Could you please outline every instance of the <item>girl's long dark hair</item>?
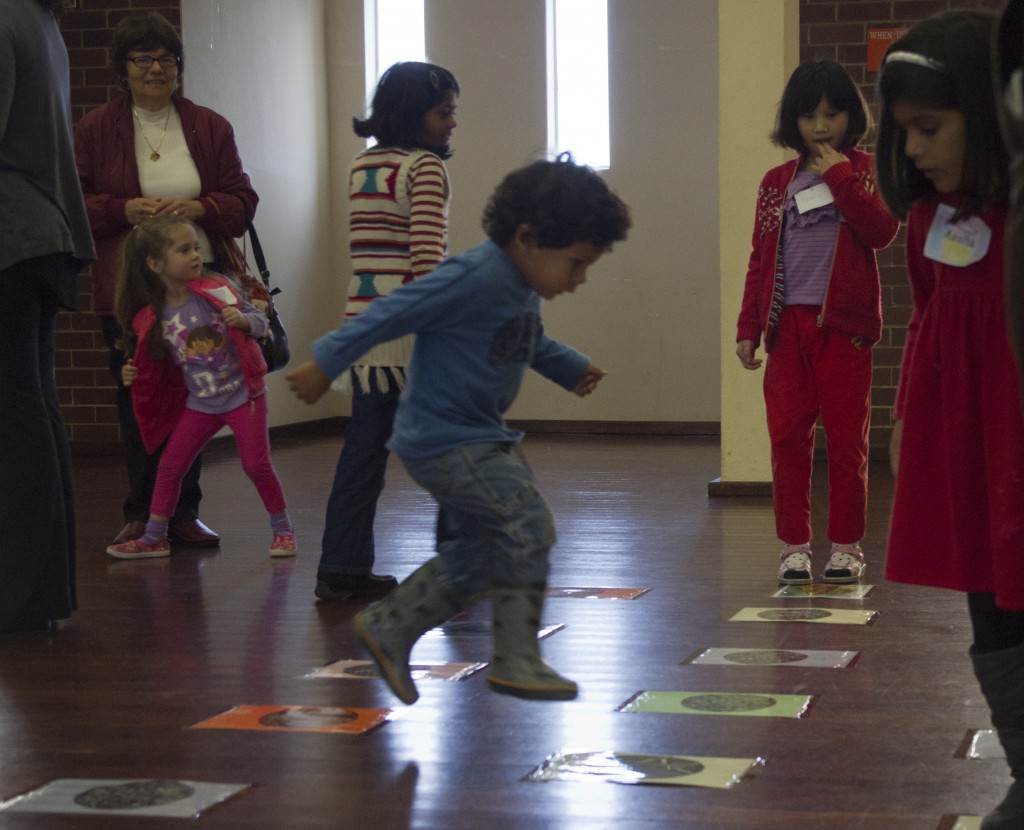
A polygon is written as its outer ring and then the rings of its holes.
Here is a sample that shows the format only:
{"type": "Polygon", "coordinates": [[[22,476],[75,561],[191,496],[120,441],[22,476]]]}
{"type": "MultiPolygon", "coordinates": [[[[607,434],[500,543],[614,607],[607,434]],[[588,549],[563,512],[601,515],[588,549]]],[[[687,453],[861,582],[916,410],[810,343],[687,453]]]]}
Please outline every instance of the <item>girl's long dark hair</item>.
{"type": "Polygon", "coordinates": [[[364,138],[375,138],[380,146],[430,150],[444,159],[450,158],[452,152],[448,146],[436,147],[429,143],[423,128],[423,117],[426,112],[444,101],[449,91],[459,94],[459,85],[450,71],[434,64],[410,61],[393,64],[379,79],[371,105],[371,114],[365,119],[353,118],[352,124],[355,134],[364,138]]]}
{"type": "Polygon", "coordinates": [[[966,136],[958,216],[975,215],[985,207],[1005,204],[1008,197],[1008,159],[999,131],[992,74],[991,46],[996,20],[993,14],[975,10],[957,10],[939,13],[920,23],[891,45],[886,54],[901,52],[924,57],[929,62],[924,65],[894,58],[884,63],[878,82],[881,111],[876,157],[879,187],[886,202],[895,216],[905,220],[913,201],[934,192],[934,185],[924,177],[905,153],[907,134],[893,119],[890,107],[899,99],[934,109],[958,110],[964,117],[966,136]]]}
{"type": "MultiPolygon", "coordinates": [[[[147,263],[147,258],[160,259],[172,244],[171,229],[182,225],[192,227],[192,223],[180,216],[162,215],[147,220],[130,231],[122,246],[115,291],[114,306],[116,319],[125,335],[124,350],[128,356],[134,354],[137,347],[131,321],[143,307],[149,306],[158,319],[166,300],[166,288],[156,273],[151,270],[147,263]]],[[[153,326],[148,345],[150,356],[161,359],[165,351],[159,326],[153,326]]]]}

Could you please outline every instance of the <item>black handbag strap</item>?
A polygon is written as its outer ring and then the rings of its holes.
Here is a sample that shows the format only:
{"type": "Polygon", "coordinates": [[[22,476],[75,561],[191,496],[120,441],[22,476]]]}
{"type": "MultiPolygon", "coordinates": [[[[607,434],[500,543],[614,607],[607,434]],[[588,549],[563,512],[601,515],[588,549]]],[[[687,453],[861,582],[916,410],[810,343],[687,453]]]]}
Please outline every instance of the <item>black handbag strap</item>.
{"type": "Polygon", "coordinates": [[[247,221],[247,230],[252,245],[253,255],[261,278],[270,295],[272,296],[281,292],[280,288],[271,289],[269,281],[270,273],[267,267],[265,258],[262,247],[260,243],[258,235],[251,220],[247,221]]]}

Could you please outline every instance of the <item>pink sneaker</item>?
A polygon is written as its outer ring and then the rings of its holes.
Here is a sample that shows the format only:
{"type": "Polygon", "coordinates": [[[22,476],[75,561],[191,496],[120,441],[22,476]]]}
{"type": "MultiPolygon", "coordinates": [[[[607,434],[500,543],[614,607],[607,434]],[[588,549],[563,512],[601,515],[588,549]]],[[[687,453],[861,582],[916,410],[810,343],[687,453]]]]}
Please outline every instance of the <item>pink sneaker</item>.
{"type": "Polygon", "coordinates": [[[294,535],[289,535],[275,534],[269,552],[270,557],[290,557],[295,555],[297,551],[296,541],[294,535]]]}
{"type": "Polygon", "coordinates": [[[165,538],[151,545],[143,543],[138,539],[108,546],[106,552],[113,557],[121,559],[140,559],[169,557],[170,553],[169,541],[165,538]]]}

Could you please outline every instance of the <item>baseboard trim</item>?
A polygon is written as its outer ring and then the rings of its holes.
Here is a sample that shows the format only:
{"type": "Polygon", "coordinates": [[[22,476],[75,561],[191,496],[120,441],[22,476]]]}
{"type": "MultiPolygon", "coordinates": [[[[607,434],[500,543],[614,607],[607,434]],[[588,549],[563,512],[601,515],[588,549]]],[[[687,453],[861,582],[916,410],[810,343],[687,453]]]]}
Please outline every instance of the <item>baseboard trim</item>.
{"type": "MultiPolygon", "coordinates": [[[[720,422],[626,421],[509,420],[510,427],[531,434],[626,435],[686,436],[693,437],[720,437],[720,422]]],[[[301,438],[316,436],[342,436],[349,420],[346,415],[271,427],[269,431],[271,440],[301,438]]],[[[123,448],[119,443],[74,441],[71,445],[73,456],[80,457],[114,455],[123,454],[123,448]]],[[[215,451],[234,446],[233,435],[217,436],[208,443],[207,450],[215,451]]]]}
{"type": "Polygon", "coordinates": [[[523,420],[513,419],[508,422],[510,426],[529,434],[600,434],[623,435],[707,436],[720,436],[720,422],[634,421],[577,421],[555,420],[523,420]]]}
{"type": "MultiPolygon", "coordinates": [[[[720,437],[720,422],[667,422],[532,420],[509,420],[509,426],[526,434],[629,435],[683,436],[720,437]]],[[[322,435],[342,437],[349,419],[347,415],[269,428],[272,440],[322,435]]],[[[216,438],[210,442],[213,447],[221,442],[234,443],[231,435],[216,438]]]]}
{"type": "Polygon", "coordinates": [[[708,497],[772,497],[772,487],[771,482],[722,481],[719,477],[708,483],[708,497]]]}

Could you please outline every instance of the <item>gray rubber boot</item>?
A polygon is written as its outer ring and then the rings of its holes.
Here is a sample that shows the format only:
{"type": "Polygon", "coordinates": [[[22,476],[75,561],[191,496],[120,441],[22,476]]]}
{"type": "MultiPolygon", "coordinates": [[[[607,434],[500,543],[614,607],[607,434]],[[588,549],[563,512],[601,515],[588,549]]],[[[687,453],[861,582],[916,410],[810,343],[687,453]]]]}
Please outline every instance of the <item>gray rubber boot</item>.
{"type": "Polygon", "coordinates": [[[1002,802],[984,818],[981,827],[985,830],[1021,830],[1024,826],[1024,645],[980,655],[971,655],[975,673],[990,709],[992,722],[1006,755],[1014,781],[1002,802]]]}
{"type": "Polygon", "coordinates": [[[543,585],[524,588],[495,588],[491,595],[493,614],[493,655],[488,680],[493,691],[533,700],[573,700],[578,694],[577,684],[561,676],[541,659],[537,637],[539,631],[544,591],[543,585]]]}
{"type": "Polygon", "coordinates": [[[432,559],[418,569],[382,600],[356,615],[353,622],[355,631],[374,658],[391,690],[406,704],[413,704],[419,696],[409,668],[409,657],[413,646],[423,633],[453,616],[465,607],[465,603],[453,596],[443,567],[436,559],[432,559]]]}

